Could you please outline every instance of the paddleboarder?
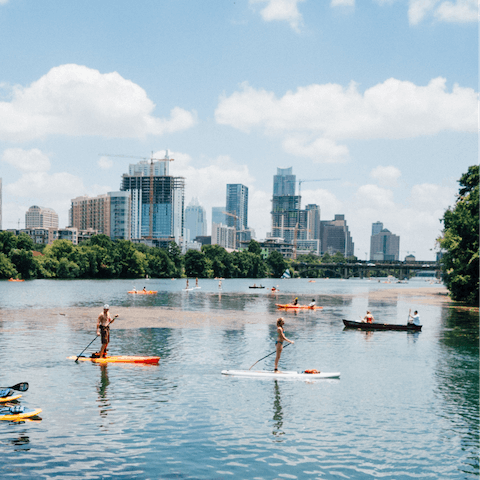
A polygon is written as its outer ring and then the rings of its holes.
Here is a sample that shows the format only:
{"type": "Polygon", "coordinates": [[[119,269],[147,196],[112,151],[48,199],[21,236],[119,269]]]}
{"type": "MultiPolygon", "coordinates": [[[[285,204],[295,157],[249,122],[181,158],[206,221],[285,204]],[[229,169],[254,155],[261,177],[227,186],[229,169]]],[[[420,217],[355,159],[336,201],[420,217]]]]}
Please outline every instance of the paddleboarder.
{"type": "Polygon", "coordinates": [[[97,336],[101,335],[101,339],[102,345],[100,352],[98,354],[99,357],[106,357],[107,352],[107,348],[110,340],[110,329],[109,325],[114,321],[116,317],[112,319],[110,315],[109,309],[109,305],[105,304],[102,312],[99,316],[97,320],[97,336]]]}
{"type": "Polygon", "coordinates": [[[277,372],[278,370],[278,362],[279,362],[283,347],[283,341],[286,341],[292,344],[295,342],[290,340],[284,334],[283,327],[285,323],[283,318],[281,316],[277,321],[277,329],[278,337],[276,342],[276,354],[274,371],[277,372]]]}

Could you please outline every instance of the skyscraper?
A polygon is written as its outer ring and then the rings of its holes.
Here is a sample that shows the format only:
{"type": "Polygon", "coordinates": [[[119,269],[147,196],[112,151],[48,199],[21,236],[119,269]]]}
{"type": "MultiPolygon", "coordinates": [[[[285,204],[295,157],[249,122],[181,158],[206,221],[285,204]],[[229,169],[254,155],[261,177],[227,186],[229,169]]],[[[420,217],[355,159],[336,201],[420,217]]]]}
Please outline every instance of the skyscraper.
{"type": "Polygon", "coordinates": [[[185,219],[186,241],[192,241],[198,236],[207,236],[207,229],[206,212],[203,206],[200,205],[197,198],[194,198],[190,203],[185,210],[185,219]]]}
{"type": "Polygon", "coordinates": [[[277,167],[277,173],[274,178],[273,196],[291,196],[295,195],[296,187],[296,176],[292,174],[292,167],[285,168],[281,167],[277,167]]]}
{"type": "Polygon", "coordinates": [[[380,232],[371,236],[370,255],[370,260],[389,261],[394,261],[399,260],[399,255],[400,237],[391,233],[388,229],[382,229],[380,232]]]}
{"type": "Polygon", "coordinates": [[[110,198],[106,193],[95,197],[83,196],[72,199],[71,204],[71,226],[80,230],[94,230],[101,234],[110,235],[110,198]]]}
{"type": "Polygon", "coordinates": [[[227,226],[235,227],[237,231],[246,230],[248,227],[248,188],[241,184],[227,184],[226,189],[226,205],[227,219],[226,217],[227,226]]]}
{"type": "Polygon", "coordinates": [[[131,239],[152,238],[174,238],[179,245],[183,243],[184,215],[184,201],[185,179],[181,177],[174,177],[169,175],[168,162],[173,161],[168,156],[168,151],[164,160],[141,161],[137,164],[129,166],[129,173],[122,176],[121,191],[130,191],[131,199],[131,239]]]}
{"type": "Polygon", "coordinates": [[[282,238],[288,242],[293,242],[295,237],[295,231],[297,231],[297,238],[306,238],[306,212],[300,210],[301,202],[301,196],[295,195],[296,187],[296,176],[292,174],[292,167],[288,168],[277,168],[277,173],[274,177],[272,205],[272,229],[271,236],[282,238]]]}
{"type": "Polygon", "coordinates": [[[344,215],[340,215],[336,214],[333,221],[320,221],[321,247],[321,254],[327,253],[332,254],[338,252],[342,253],[346,257],[354,255],[354,245],[344,215]]]}
{"type": "Polygon", "coordinates": [[[27,211],[25,215],[25,228],[58,228],[58,214],[54,210],[49,208],[41,207],[35,205],[30,207],[27,211]]]}
{"type": "Polygon", "coordinates": [[[383,223],[378,221],[372,224],[372,232],[371,236],[376,235],[382,231],[383,229],[383,223]]]}

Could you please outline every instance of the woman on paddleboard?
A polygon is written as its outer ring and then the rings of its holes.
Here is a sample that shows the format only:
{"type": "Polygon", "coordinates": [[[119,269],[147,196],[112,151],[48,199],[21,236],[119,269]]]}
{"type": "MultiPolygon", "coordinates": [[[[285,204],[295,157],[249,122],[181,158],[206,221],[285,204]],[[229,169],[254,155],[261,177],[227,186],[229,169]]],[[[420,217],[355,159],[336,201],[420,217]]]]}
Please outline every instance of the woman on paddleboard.
{"type": "Polygon", "coordinates": [[[99,357],[106,357],[107,349],[110,339],[110,329],[109,325],[115,320],[116,316],[112,319],[109,312],[109,305],[105,303],[103,311],[99,316],[97,320],[97,336],[101,335],[101,339],[102,345],[100,352],[98,354],[99,357]]]}
{"type": "Polygon", "coordinates": [[[290,340],[284,334],[283,327],[285,323],[283,318],[281,316],[277,321],[277,329],[278,337],[276,343],[276,354],[274,371],[277,372],[278,370],[278,363],[282,352],[283,346],[283,341],[286,341],[292,344],[295,342],[290,340]]]}

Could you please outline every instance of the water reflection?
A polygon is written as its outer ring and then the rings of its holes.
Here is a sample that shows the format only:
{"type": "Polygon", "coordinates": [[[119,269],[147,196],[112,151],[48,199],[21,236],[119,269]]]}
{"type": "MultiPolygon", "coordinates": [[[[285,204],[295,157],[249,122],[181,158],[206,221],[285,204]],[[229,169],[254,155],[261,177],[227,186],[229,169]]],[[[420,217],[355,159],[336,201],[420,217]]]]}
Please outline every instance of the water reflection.
{"type": "Polygon", "coordinates": [[[479,337],[478,322],[478,314],[453,310],[443,311],[442,322],[446,326],[442,331],[439,345],[441,349],[437,359],[436,368],[437,391],[443,400],[441,407],[441,416],[448,421],[445,424],[445,435],[448,439],[453,436],[459,438],[465,456],[462,471],[467,474],[478,474],[480,469],[479,460],[479,411],[478,407],[479,395],[479,367],[478,344],[479,337]]]}
{"type": "Polygon", "coordinates": [[[106,364],[99,364],[100,372],[100,380],[97,385],[98,399],[100,411],[100,417],[107,417],[108,410],[112,407],[107,396],[107,388],[110,383],[108,375],[108,368],[106,364]]]}
{"type": "Polygon", "coordinates": [[[277,442],[283,442],[281,436],[285,434],[283,430],[283,411],[281,401],[281,394],[279,385],[278,380],[274,380],[274,393],[273,410],[274,416],[273,414],[274,428],[272,434],[276,437],[275,440],[277,442]]]}

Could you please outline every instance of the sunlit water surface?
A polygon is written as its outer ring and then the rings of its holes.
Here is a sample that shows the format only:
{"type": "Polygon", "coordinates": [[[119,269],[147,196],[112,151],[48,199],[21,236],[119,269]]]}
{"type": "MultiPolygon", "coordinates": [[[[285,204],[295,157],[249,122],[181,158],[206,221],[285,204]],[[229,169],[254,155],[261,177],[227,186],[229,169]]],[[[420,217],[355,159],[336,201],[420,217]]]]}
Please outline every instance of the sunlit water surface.
{"type": "MultiPolygon", "coordinates": [[[[249,289],[250,280],[223,280],[221,292],[217,281],[199,280],[202,288],[186,293],[184,280],[148,280],[146,289],[159,290],[156,296],[131,298],[126,291],[145,286],[137,281],[35,281],[18,284],[0,282],[0,387],[28,380],[30,388],[21,398],[21,405],[43,408],[42,421],[18,423],[0,422],[0,471],[2,478],[277,479],[325,478],[330,479],[467,479],[479,476],[479,368],[477,315],[436,305],[407,303],[407,299],[380,301],[369,299],[368,293],[376,289],[426,287],[425,281],[394,285],[362,280],[317,280],[314,284],[304,280],[263,280],[263,285],[280,284],[281,293],[275,296],[268,290],[249,289]],[[95,337],[93,317],[91,330],[73,330],[65,316],[50,317],[45,328],[46,309],[100,307],[104,302],[121,307],[175,307],[204,314],[220,310],[233,317],[241,312],[271,317],[271,324],[241,323],[235,328],[210,327],[207,320],[202,328],[113,329],[110,353],[161,355],[159,366],[77,364],[65,357],[78,354],[95,337]],[[301,371],[309,368],[341,372],[341,379],[311,382],[224,377],[221,369],[248,369],[255,361],[274,350],[276,303],[288,303],[295,294],[305,301],[314,298],[325,307],[320,311],[284,312],[287,336],[296,342],[282,353],[281,368],[301,371]],[[387,323],[405,323],[409,308],[419,309],[423,326],[421,333],[387,331],[368,333],[343,329],[342,318],[356,319],[368,309],[387,323]],[[7,312],[25,308],[25,315],[12,321],[7,312]]],[[[254,367],[272,369],[274,359],[271,355],[254,367]]]]}

